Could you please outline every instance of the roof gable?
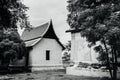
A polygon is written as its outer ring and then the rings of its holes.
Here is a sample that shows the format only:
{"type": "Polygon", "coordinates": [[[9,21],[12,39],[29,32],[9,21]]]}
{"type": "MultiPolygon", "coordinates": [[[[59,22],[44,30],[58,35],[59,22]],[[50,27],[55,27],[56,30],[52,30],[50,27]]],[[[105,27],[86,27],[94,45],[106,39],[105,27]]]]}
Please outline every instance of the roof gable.
{"type": "Polygon", "coordinates": [[[51,22],[50,20],[50,24],[48,29],[44,35],[43,37],[46,38],[50,38],[59,40],[53,28],[52,20],[51,22]]]}
{"type": "Polygon", "coordinates": [[[55,35],[55,30],[54,32],[52,21],[50,21],[40,26],[33,28],[30,30],[24,30],[24,31],[21,37],[24,41],[25,42],[27,47],[29,46],[33,46],[37,43],[43,38],[49,38],[57,40],[57,41],[61,46],[64,50],[64,47],[60,41],[59,40],[56,34],[55,35]]]}

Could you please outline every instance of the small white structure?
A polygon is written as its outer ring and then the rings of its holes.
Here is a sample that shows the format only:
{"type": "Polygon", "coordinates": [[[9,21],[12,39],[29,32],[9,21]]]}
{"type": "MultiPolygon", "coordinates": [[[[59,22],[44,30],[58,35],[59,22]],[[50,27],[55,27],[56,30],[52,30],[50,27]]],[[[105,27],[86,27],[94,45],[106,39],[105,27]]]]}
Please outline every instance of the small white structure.
{"type": "Polygon", "coordinates": [[[66,73],[72,75],[86,76],[99,77],[103,77],[107,76],[108,77],[110,76],[108,71],[105,71],[105,72],[99,69],[87,68],[78,67],[79,63],[79,62],[92,64],[93,63],[98,63],[97,56],[98,58],[98,53],[96,53],[93,49],[94,47],[89,48],[88,45],[88,41],[87,43],[86,38],[81,37],[80,31],[82,30],[80,29],[75,30],[77,29],[71,29],[66,31],[67,32],[71,32],[71,62],[72,60],[75,64],[73,65],[75,66],[69,67],[66,68],[66,73]]]}
{"type": "Polygon", "coordinates": [[[64,48],[62,44],[60,42],[54,31],[52,23],[52,21],[48,22],[40,26],[33,28],[30,30],[24,30],[24,31],[21,38],[24,40],[26,45],[28,49],[29,50],[27,59],[28,61],[27,63],[29,68],[33,71],[44,70],[54,69],[58,69],[62,68],[62,51],[64,48]]]}
{"type": "Polygon", "coordinates": [[[93,63],[97,63],[98,62],[96,58],[97,58],[98,54],[93,50],[93,47],[89,48],[88,45],[88,43],[85,38],[81,37],[80,30],[81,29],[75,30],[77,29],[72,29],[70,30],[65,31],[67,32],[71,32],[71,61],[76,62],[74,63],[82,62],[93,63]]]}

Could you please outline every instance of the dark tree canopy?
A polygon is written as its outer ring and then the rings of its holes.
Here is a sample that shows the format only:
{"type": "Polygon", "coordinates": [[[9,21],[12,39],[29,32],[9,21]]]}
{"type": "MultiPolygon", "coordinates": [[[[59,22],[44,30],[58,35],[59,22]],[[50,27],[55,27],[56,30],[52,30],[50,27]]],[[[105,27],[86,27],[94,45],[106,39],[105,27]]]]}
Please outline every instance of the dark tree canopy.
{"type": "Polygon", "coordinates": [[[25,12],[27,11],[28,7],[27,7],[23,4],[21,0],[0,0],[0,29],[1,29],[5,28],[3,29],[10,28],[17,28],[18,23],[22,29],[22,27],[28,27],[29,22],[28,22],[26,13],[25,12]]]}
{"type": "Polygon", "coordinates": [[[95,49],[96,51],[100,53],[98,60],[102,61],[108,64],[110,64],[109,67],[111,70],[110,66],[112,62],[112,69],[114,69],[113,73],[114,79],[112,80],[117,80],[115,79],[117,67],[118,60],[117,62],[118,55],[120,54],[120,20],[120,0],[68,0],[68,4],[67,8],[69,12],[67,21],[71,28],[77,29],[81,29],[81,33],[80,31],[82,37],[86,37],[86,40],[92,45],[96,45],[96,41],[97,42],[99,42],[101,44],[95,47],[95,49]]]}
{"type": "MultiPolygon", "coordinates": [[[[22,58],[25,54],[26,48],[25,47],[25,43],[21,40],[19,35],[17,31],[7,31],[1,34],[0,35],[0,57],[1,63],[3,66],[6,65],[8,66],[10,62],[10,61],[22,59],[22,58]]],[[[0,31],[2,32],[1,29],[0,31]]]]}
{"type": "Polygon", "coordinates": [[[21,39],[19,33],[18,35],[17,28],[19,27],[24,28],[28,28],[30,25],[28,19],[28,17],[25,12],[28,10],[28,6],[27,8],[22,2],[22,0],[0,0],[0,63],[1,61],[0,67],[1,65],[4,66],[9,66],[10,62],[14,60],[22,59],[22,58],[25,54],[26,49],[25,44],[21,39]]]}
{"type": "Polygon", "coordinates": [[[92,44],[94,44],[98,41],[100,41],[103,45],[104,41],[107,45],[112,46],[116,46],[117,50],[120,51],[118,50],[120,46],[119,42],[120,44],[120,0],[68,0],[69,5],[68,6],[68,12],[69,10],[70,14],[68,14],[68,20],[67,20],[71,28],[80,29],[82,30],[81,33],[82,36],[85,37],[86,37],[87,41],[91,43],[92,44]]]}

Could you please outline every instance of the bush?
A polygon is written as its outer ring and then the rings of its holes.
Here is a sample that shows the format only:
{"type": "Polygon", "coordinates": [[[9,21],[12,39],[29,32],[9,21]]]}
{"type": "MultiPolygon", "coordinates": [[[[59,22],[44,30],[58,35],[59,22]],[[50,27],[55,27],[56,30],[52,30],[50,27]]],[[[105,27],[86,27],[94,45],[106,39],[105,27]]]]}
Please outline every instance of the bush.
{"type": "Polygon", "coordinates": [[[102,66],[100,65],[102,64],[95,63],[91,64],[91,67],[97,69],[98,69],[102,66]]]}
{"type": "Polygon", "coordinates": [[[85,63],[79,62],[79,63],[78,67],[85,68],[86,68],[91,65],[89,63],[85,63]]]}

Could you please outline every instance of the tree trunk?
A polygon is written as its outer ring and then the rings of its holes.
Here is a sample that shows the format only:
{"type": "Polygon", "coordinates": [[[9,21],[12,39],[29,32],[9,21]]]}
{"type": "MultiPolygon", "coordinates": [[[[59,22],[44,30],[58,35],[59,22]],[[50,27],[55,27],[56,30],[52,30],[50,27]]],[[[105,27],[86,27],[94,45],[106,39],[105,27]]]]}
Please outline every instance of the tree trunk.
{"type": "Polygon", "coordinates": [[[113,76],[112,71],[110,65],[110,61],[109,63],[110,59],[109,61],[108,51],[104,38],[103,39],[104,46],[107,54],[106,58],[107,56],[107,64],[110,74],[112,80],[113,76]]]}
{"type": "Polygon", "coordinates": [[[113,80],[117,80],[117,72],[116,65],[113,70],[113,80]]]}
{"type": "Polygon", "coordinates": [[[114,80],[117,80],[117,63],[118,65],[117,56],[117,51],[115,47],[114,57],[115,61],[113,72],[113,76],[114,80]]]}
{"type": "Polygon", "coordinates": [[[116,48],[113,48],[112,56],[112,60],[113,64],[112,63],[113,69],[113,73],[112,71],[113,76],[112,80],[117,80],[117,62],[118,64],[117,57],[117,53],[116,48]]]}

